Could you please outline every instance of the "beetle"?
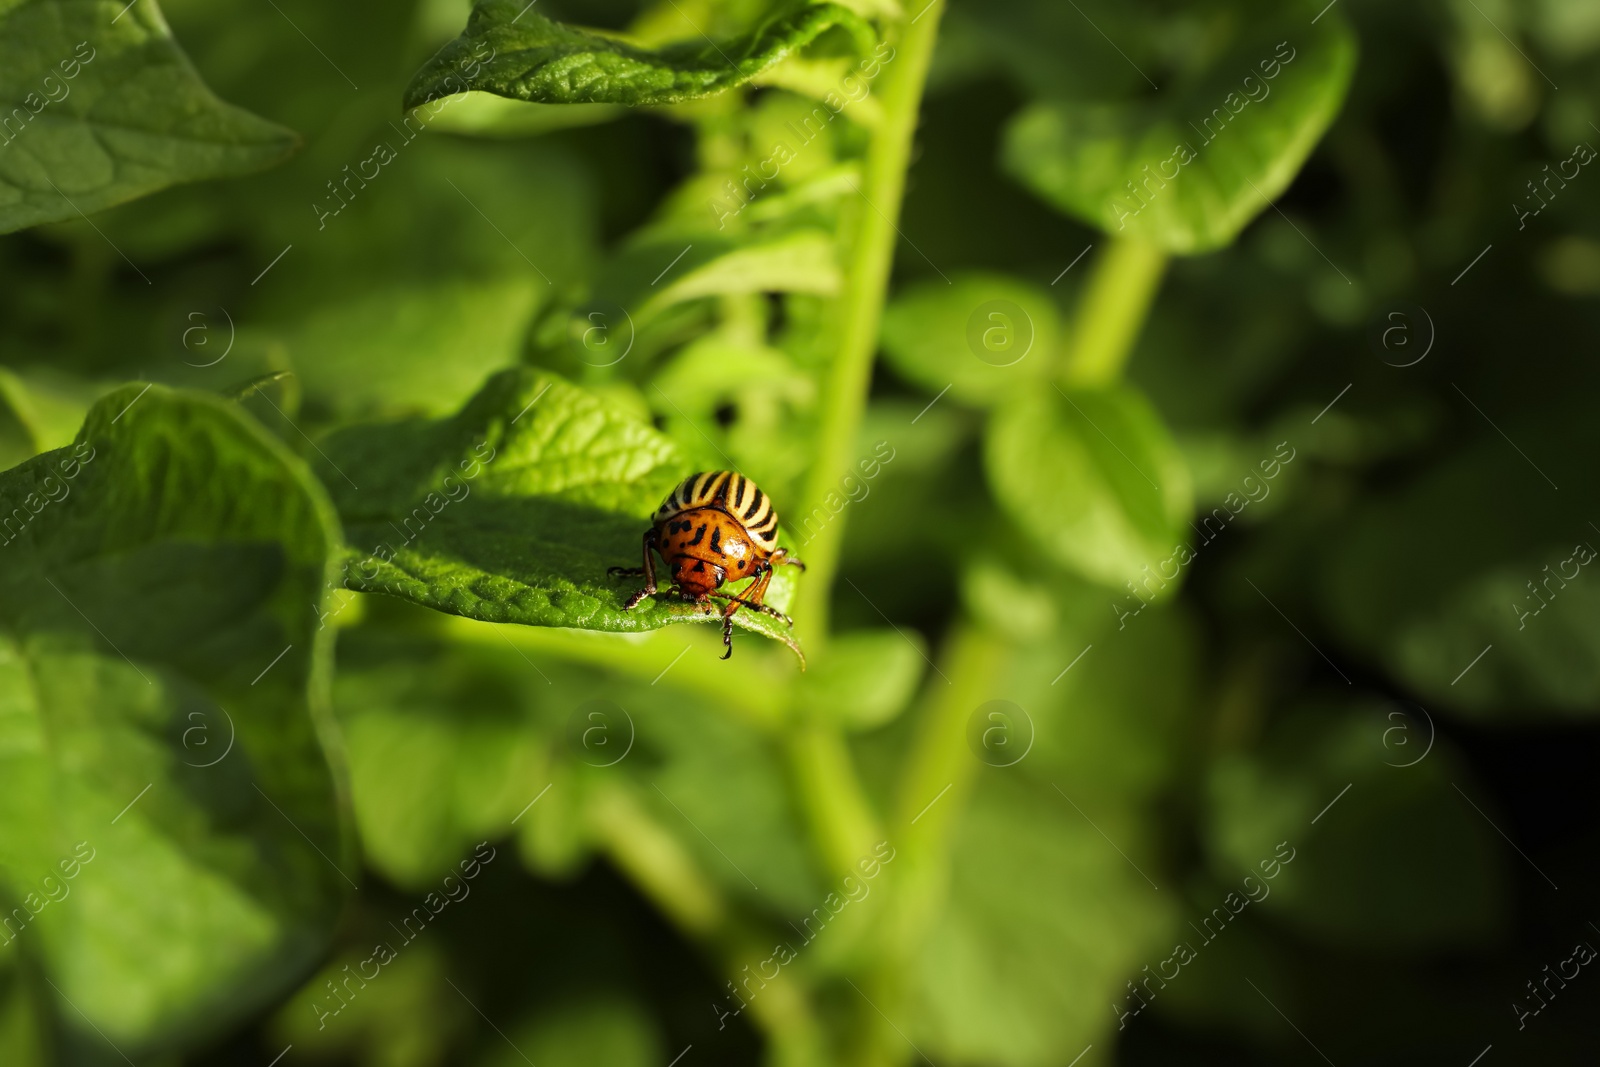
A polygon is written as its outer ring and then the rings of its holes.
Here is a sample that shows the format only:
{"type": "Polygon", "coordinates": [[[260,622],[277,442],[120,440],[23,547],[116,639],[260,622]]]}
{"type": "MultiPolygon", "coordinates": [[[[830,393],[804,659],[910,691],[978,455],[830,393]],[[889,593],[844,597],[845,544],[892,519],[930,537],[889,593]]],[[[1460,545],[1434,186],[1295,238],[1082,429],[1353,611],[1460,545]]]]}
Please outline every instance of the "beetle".
{"type": "Polygon", "coordinates": [[[786,564],[805,570],[805,564],[777,546],[778,516],[768,496],[746,476],[733,471],[709,471],[692,474],[674,489],[652,516],[652,525],[643,535],[643,567],[634,568],[609,567],[607,575],[645,577],[645,587],[628,598],[623,610],[631,610],[658,589],[653,552],[659,554],[671,573],[671,590],[684,600],[705,606],[713,598],[729,601],[723,615],[724,661],[732,655],[732,617],[740,607],[762,612],[792,626],[792,619],[762,602],[775,567],[786,564]],[[749,578],[756,579],[742,595],[721,591],[723,584],[749,578]]]}

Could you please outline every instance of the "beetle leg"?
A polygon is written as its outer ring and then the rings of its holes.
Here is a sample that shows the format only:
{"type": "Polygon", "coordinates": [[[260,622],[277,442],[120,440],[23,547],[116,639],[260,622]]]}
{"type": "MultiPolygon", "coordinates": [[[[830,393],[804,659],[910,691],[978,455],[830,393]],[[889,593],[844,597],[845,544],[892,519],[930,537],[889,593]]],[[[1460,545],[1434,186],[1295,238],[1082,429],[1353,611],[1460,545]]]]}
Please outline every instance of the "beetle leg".
{"type": "Polygon", "coordinates": [[[792,626],[792,620],[786,615],[771,607],[764,604],[763,600],[772,576],[772,569],[767,563],[763,563],[755,581],[743,597],[729,593],[714,592],[708,595],[713,597],[724,598],[731,602],[725,615],[730,618],[740,605],[755,610],[779,619],[787,625],[792,626]]]}
{"type": "Polygon", "coordinates": [[[773,566],[780,565],[797,566],[803,573],[806,569],[806,564],[799,559],[791,557],[785,549],[779,548],[768,557],[768,564],[773,566]]]}
{"type": "Polygon", "coordinates": [[[792,620],[786,615],[774,608],[754,600],[748,599],[732,594],[713,592],[710,596],[729,600],[740,606],[755,610],[776,618],[792,627],[792,620]]]}
{"type": "Polygon", "coordinates": [[[730,658],[732,653],[732,633],[733,627],[732,618],[741,605],[759,608],[760,604],[752,604],[739,597],[727,593],[711,592],[699,598],[700,602],[705,603],[711,598],[720,598],[729,600],[729,604],[722,612],[722,637],[726,650],[721,659],[725,660],[730,658]]]}
{"type": "Polygon", "coordinates": [[[654,561],[652,553],[658,543],[657,530],[653,527],[643,535],[643,566],[640,570],[645,578],[645,587],[631,596],[623,606],[623,611],[631,610],[646,597],[656,594],[657,585],[654,561]]]}

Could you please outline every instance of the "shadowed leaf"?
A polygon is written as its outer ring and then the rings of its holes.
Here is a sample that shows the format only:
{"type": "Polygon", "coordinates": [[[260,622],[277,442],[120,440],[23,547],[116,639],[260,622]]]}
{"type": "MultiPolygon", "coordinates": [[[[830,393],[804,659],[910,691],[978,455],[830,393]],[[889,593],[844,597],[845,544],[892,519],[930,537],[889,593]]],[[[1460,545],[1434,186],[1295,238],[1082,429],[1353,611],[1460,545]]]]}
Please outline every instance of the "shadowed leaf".
{"type": "MultiPolygon", "coordinates": [[[[484,621],[590,629],[617,633],[646,631],[676,622],[719,622],[719,609],[698,606],[661,593],[624,612],[623,605],[643,579],[607,576],[608,567],[641,565],[641,540],[653,511],[689,470],[673,443],[650,427],[553,375],[520,368],[497,375],[452,419],[374,424],[342,430],[327,442],[324,476],[344,520],[348,544],[344,575],[350,588],[398,596],[435,609],[484,621]]],[[[774,618],[741,609],[734,617],[736,625],[782,641],[802,655],[788,627],[774,618]]],[[[785,611],[795,588],[793,568],[779,567],[768,590],[767,603],[785,611]]],[[[671,578],[658,564],[658,578],[671,578]]]]}
{"type": "Polygon", "coordinates": [[[717,43],[703,36],[654,51],[634,47],[619,40],[551,21],[516,0],[482,0],[473,11],[466,30],[420,70],[406,90],[404,105],[409,108],[470,90],[541,103],[609,103],[635,106],[668,104],[713,95],[743,84],[836,25],[846,28],[860,41],[871,42],[871,31],[857,15],[833,3],[805,6],[778,14],[741,37],[717,43]]]}
{"type": "Polygon", "coordinates": [[[107,0],[25,0],[0,7],[0,233],[97,211],[182,182],[241,175],[282,161],[299,142],[291,131],[221,101],[205,85],[176,44],[154,0],[127,5],[107,0]]]}
{"type": "Polygon", "coordinates": [[[1336,11],[1306,31],[1297,12],[1286,10],[1275,19],[1255,24],[1241,10],[1232,29],[1236,41],[1195,76],[1135,102],[1111,105],[1059,102],[1035,104],[1024,110],[1007,129],[1003,154],[1006,169],[1059,209],[1103,230],[1142,239],[1178,254],[1197,254],[1223,247],[1286,190],[1342,106],[1355,67],[1356,41],[1336,11]]]}
{"type": "Polygon", "coordinates": [[[154,386],[126,386],[93,407],[75,445],[36,457],[0,476],[0,624],[0,896],[35,913],[15,937],[62,995],[56,1007],[66,1027],[97,1043],[90,1025],[130,1051],[212,1035],[282,994],[324,950],[354,866],[345,850],[337,788],[318,738],[328,725],[326,639],[317,621],[337,526],[324,494],[287,450],[232,403],[154,386]]]}

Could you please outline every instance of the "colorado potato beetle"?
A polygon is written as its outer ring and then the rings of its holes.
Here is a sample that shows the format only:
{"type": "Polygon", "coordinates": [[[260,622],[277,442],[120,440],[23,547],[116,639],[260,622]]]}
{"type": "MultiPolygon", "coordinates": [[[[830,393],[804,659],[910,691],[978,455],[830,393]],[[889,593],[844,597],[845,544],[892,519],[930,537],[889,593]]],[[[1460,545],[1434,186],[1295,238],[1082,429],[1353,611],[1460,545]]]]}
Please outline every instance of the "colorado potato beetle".
{"type": "Polygon", "coordinates": [[[672,573],[671,591],[684,600],[704,605],[714,598],[730,602],[722,613],[723,660],[731,657],[732,617],[741,606],[764,613],[793,625],[786,615],[762,603],[775,566],[790,565],[805,569],[805,565],[777,546],[778,516],[766,494],[748,478],[734,471],[712,471],[693,474],[680,483],[653,514],[651,527],[643,534],[643,566],[639,568],[609,568],[608,575],[644,576],[645,586],[623,605],[627,611],[658,590],[653,552],[658,553],[672,573]],[[756,579],[741,595],[720,591],[725,582],[735,582],[750,578],[756,579]]]}

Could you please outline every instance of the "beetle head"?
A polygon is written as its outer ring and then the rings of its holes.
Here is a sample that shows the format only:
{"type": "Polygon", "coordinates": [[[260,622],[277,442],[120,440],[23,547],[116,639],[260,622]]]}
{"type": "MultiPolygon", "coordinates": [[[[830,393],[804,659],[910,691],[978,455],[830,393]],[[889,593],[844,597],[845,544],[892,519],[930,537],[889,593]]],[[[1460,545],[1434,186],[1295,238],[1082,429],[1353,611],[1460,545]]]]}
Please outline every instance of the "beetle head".
{"type": "Polygon", "coordinates": [[[690,558],[683,558],[673,564],[673,580],[681,591],[691,597],[704,597],[721,586],[725,579],[725,571],[721,566],[701,560],[690,558]]]}

